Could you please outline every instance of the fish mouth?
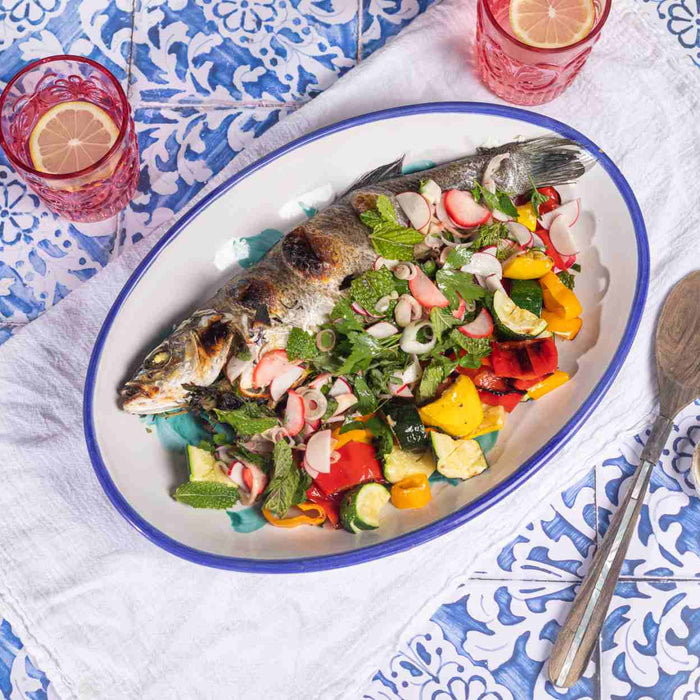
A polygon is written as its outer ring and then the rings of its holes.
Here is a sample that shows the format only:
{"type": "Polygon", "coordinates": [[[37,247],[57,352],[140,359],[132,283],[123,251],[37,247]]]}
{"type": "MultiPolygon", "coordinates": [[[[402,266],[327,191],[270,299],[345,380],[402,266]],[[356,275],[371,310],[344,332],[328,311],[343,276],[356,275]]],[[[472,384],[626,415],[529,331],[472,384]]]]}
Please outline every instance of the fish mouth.
{"type": "Polygon", "coordinates": [[[141,384],[131,381],[125,383],[123,387],[119,391],[120,397],[126,402],[137,398],[138,397],[150,397],[150,395],[141,384]]]}
{"type": "Polygon", "coordinates": [[[164,412],[177,407],[183,402],[177,400],[175,396],[169,396],[167,392],[154,385],[144,385],[137,381],[132,380],[125,383],[123,387],[118,391],[121,398],[121,406],[124,411],[137,414],[147,414],[164,412]]]}

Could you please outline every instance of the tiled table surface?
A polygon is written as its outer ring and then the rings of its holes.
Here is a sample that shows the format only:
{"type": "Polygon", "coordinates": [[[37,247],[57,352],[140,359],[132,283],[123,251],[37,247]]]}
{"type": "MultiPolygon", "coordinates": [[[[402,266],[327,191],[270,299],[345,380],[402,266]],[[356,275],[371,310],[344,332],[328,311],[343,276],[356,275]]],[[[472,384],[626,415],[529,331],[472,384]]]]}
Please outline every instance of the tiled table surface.
{"type": "MultiPolygon", "coordinates": [[[[86,55],[108,66],[124,84],[134,109],[143,165],[137,197],[121,215],[103,224],[77,225],[61,220],[39,206],[0,155],[0,344],[157,225],[173,216],[188,199],[266,129],[322,91],[426,9],[432,0],[165,0],[10,0],[0,3],[0,87],[26,62],[49,54],[68,53],[86,55]]],[[[497,556],[484,559],[468,582],[448,594],[429,620],[417,621],[415,636],[378,663],[379,670],[366,691],[365,698],[522,698],[535,697],[670,698],[680,700],[700,697],[700,505],[689,476],[690,452],[700,438],[700,405],[685,412],[661,468],[657,469],[596,656],[586,678],[566,694],[545,683],[546,658],[561,621],[637,459],[645,435],[618,446],[581,481],[540,512],[497,556]]],[[[0,619],[0,691],[6,699],[53,697],[51,682],[34,664],[7,621],[0,619]]],[[[667,27],[670,52],[679,52],[689,71],[700,66],[700,4],[686,0],[638,0],[640,7],[667,27]]]]}

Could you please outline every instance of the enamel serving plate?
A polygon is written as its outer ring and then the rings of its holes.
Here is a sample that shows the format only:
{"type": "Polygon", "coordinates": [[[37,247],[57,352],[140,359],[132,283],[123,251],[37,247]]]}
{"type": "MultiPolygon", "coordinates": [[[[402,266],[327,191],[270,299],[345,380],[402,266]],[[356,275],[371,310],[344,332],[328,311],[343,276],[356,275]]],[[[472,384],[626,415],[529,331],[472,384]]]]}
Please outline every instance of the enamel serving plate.
{"type": "Polygon", "coordinates": [[[564,124],[533,113],[504,106],[460,102],[417,105],[376,112],[331,125],[288,144],[246,168],[218,188],[168,231],[134,272],[113,305],[98,336],[90,362],[84,396],[84,424],[89,453],[98,478],[112,504],[139,532],[167,551],[196,563],[233,570],[276,573],[311,571],[351,565],[410,548],[460,526],[494,505],[541,469],[571,437],[593,411],[618,372],[630,348],[640,320],[648,286],[649,264],[648,242],[641,213],[629,185],[612,161],[589,139],[564,124]],[[199,510],[175,502],[170,494],[186,477],[185,457],[160,439],[168,430],[157,430],[118,409],[117,389],[141,359],[179,319],[185,317],[239,269],[259,256],[260,250],[306,218],[311,207],[323,208],[362,174],[405,153],[407,166],[423,167],[473,153],[476,147],[555,133],[575,140],[595,155],[599,163],[576,186],[561,188],[565,200],[577,196],[582,199],[582,214],[575,230],[581,249],[579,260],[583,269],[575,288],[584,308],[583,329],[574,343],[559,343],[562,368],[574,374],[572,381],[552,394],[515,410],[488,456],[489,470],[459,485],[435,484],[432,502],[422,510],[402,511],[386,507],[380,529],[356,535],[324,528],[279,529],[268,526],[257,529],[245,519],[252,514],[199,510]]]}

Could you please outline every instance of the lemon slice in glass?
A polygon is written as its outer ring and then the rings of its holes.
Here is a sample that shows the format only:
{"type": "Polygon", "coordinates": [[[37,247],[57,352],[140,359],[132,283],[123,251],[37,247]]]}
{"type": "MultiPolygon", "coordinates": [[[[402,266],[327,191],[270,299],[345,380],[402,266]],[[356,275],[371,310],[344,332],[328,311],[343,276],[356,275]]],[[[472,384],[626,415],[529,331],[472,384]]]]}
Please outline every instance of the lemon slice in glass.
{"type": "Polygon", "coordinates": [[[585,38],[593,28],[595,21],[595,8],[592,0],[511,0],[509,13],[511,26],[516,37],[530,46],[548,49],[563,48],[572,45],[585,38]]]}

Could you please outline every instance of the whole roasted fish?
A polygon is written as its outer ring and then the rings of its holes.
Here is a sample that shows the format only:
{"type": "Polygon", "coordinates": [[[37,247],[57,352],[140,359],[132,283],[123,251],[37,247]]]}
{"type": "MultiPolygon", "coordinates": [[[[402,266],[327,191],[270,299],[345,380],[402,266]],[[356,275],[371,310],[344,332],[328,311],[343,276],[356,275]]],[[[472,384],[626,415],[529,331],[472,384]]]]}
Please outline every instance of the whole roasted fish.
{"type": "Polygon", "coordinates": [[[322,324],[351,278],[369,269],[377,257],[369,239],[369,230],[357,215],[375,206],[378,194],[388,195],[394,205],[401,224],[408,225],[393,197],[400,192],[417,190],[421,179],[431,178],[444,190],[454,188],[469,189],[482,178],[485,168],[496,155],[508,153],[492,176],[497,187],[515,195],[527,192],[535,185],[559,185],[575,181],[595,162],[592,156],[571,140],[553,137],[543,137],[490,149],[480,149],[477,154],[414,174],[401,176],[401,160],[378,169],[360,179],[345,195],[284,236],[258,264],[237,274],[148,355],[135,375],[120,390],[124,410],[141,415],[169,411],[186,403],[187,391],[183,385],[208,386],[216,380],[226,363],[233,343],[246,343],[261,352],[284,346],[291,327],[310,329],[322,324]]]}

